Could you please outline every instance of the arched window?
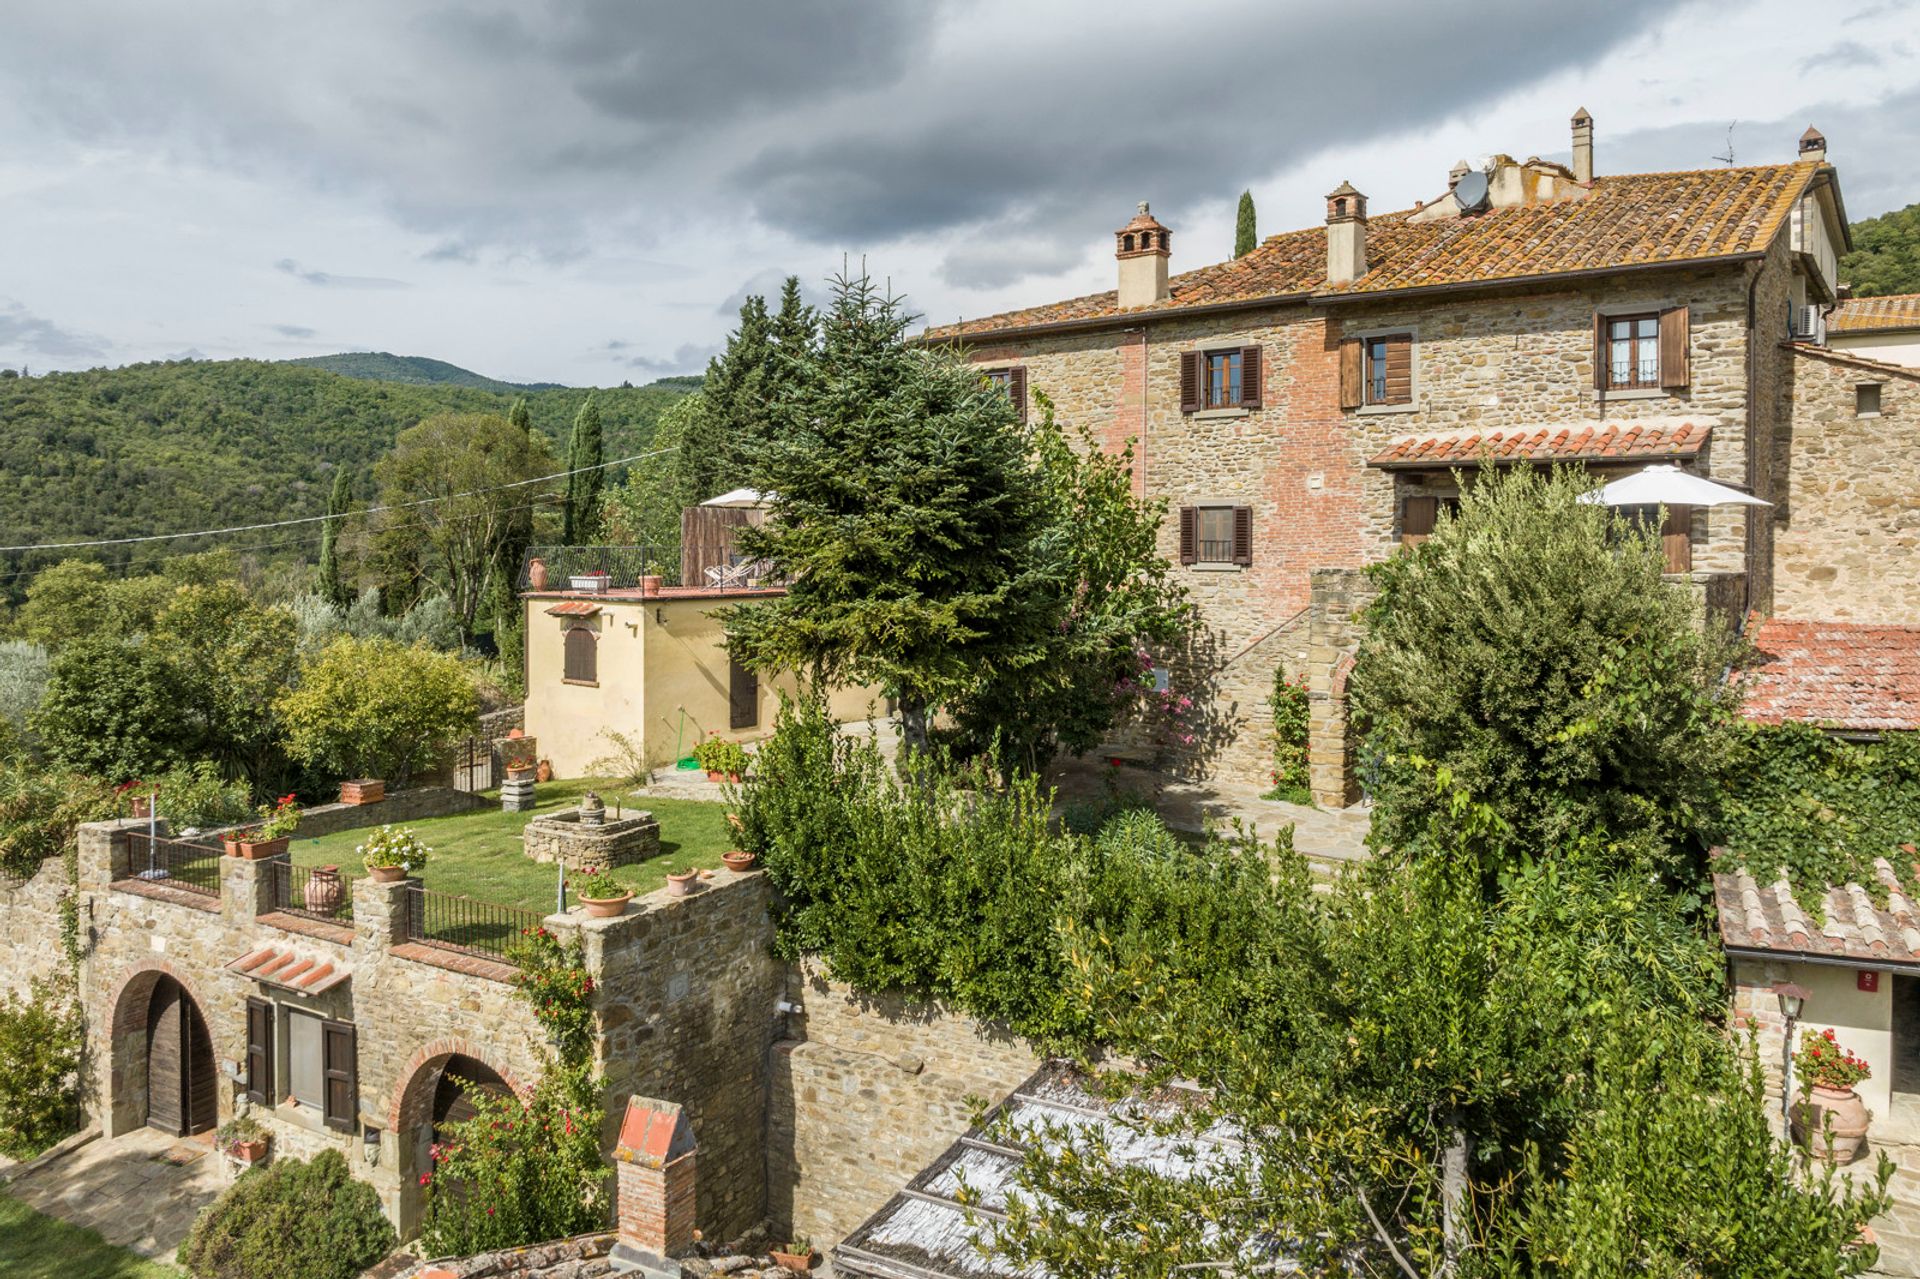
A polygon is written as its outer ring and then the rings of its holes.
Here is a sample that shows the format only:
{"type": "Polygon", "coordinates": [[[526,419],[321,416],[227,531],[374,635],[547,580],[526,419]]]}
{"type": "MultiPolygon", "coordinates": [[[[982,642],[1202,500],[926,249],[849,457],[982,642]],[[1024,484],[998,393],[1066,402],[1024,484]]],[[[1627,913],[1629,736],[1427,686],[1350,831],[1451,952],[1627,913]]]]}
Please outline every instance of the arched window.
{"type": "Polygon", "coordinates": [[[564,661],[563,680],[570,683],[597,684],[597,636],[589,627],[577,625],[567,629],[564,638],[564,661]]]}

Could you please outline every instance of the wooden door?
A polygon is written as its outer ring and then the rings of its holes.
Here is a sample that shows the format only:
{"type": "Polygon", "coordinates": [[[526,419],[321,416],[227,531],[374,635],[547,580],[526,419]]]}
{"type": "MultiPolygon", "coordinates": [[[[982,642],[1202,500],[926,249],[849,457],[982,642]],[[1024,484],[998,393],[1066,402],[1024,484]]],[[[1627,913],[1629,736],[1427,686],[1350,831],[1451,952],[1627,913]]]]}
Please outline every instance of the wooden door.
{"type": "Polygon", "coordinates": [[[759,688],[758,675],[730,656],[729,661],[729,698],[730,708],[729,723],[730,729],[738,730],[757,726],[759,688]]]}
{"type": "Polygon", "coordinates": [[[1920,979],[1902,974],[1891,974],[1892,1032],[1892,1066],[1890,1084],[1895,1094],[1920,1094],[1920,979]]]}
{"type": "Polygon", "coordinates": [[[445,1139],[447,1126],[472,1119],[477,1112],[471,1098],[475,1090],[497,1096],[506,1096],[511,1091],[499,1074],[483,1063],[470,1057],[456,1055],[447,1062],[436,1085],[431,1132],[434,1141],[445,1139]]]}
{"type": "Polygon", "coordinates": [[[156,985],[149,1002],[147,1024],[147,1125],[176,1136],[192,1135],[213,1128],[217,1120],[217,1084],[210,1033],[193,1000],[177,982],[163,977],[156,985]]]}

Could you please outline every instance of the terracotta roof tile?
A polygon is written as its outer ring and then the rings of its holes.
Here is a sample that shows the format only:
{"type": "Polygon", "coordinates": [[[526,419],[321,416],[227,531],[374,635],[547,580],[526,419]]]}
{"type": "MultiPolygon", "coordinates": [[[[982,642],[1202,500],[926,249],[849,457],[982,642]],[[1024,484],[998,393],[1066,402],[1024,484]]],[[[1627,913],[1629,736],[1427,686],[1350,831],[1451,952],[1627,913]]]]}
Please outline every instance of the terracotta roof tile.
{"type": "Polygon", "coordinates": [[[252,950],[225,965],[226,970],[267,983],[309,994],[324,992],[348,980],[350,969],[329,959],[313,957],[288,948],[269,945],[252,950]]]}
{"type": "Polygon", "coordinates": [[[1688,422],[1660,420],[1590,423],[1493,430],[1462,430],[1401,436],[1368,461],[1370,466],[1394,469],[1470,466],[1484,462],[1559,461],[1607,462],[1688,459],[1697,457],[1708,441],[1712,428],[1688,422]]]}
{"type": "MultiPolygon", "coordinates": [[[[1762,885],[1746,867],[1733,867],[1717,852],[1715,864],[1728,866],[1712,874],[1722,944],[1734,949],[1857,961],[1865,967],[1878,963],[1920,963],[1920,917],[1888,858],[1875,860],[1876,886],[1886,897],[1885,909],[1874,905],[1869,887],[1855,882],[1827,888],[1822,901],[1825,923],[1816,929],[1785,879],[1762,885]]],[[[1916,849],[1906,844],[1903,855],[1911,862],[1916,849]]]]}
{"type": "Polygon", "coordinates": [[[1169,301],[1122,312],[1115,290],[928,329],[934,340],[961,338],[1035,325],[1177,311],[1187,307],[1308,294],[1330,297],[1439,285],[1458,285],[1657,264],[1673,264],[1762,251],[1771,243],[1791,208],[1821,167],[1806,163],[1597,178],[1587,197],[1500,209],[1469,217],[1413,222],[1408,211],[1373,216],[1368,223],[1369,272],[1349,284],[1328,286],[1324,225],[1272,236],[1246,256],[1173,276],[1169,301]]]}
{"type": "Polygon", "coordinates": [[[557,616],[585,617],[597,614],[601,610],[598,605],[582,600],[564,600],[549,607],[545,611],[548,615],[557,616]]]}
{"type": "Polygon", "coordinates": [[[1881,330],[1920,329],[1920,294],[1904,294],[1868,298],[1850,299],[1839,304],[1827,318],[1828,333],[1851,333],[1881,330]]]}
{"type": "Polygon", "coordinates": [[[658,1168],[695,1150],[695,1139],[690,1125],[680,1105],[633,1096],[629,1098],[615,1151],[616,1159],[658,1168]]]}
{"type": "Polygon", "coordinates": [[[1920,729],[1920,627],[1768,620],[1758,627],[1753,638],[1763,660],[1750,679],[1743,713],[1759,722],[1802,721],[1861,731],[1920,729]]]}

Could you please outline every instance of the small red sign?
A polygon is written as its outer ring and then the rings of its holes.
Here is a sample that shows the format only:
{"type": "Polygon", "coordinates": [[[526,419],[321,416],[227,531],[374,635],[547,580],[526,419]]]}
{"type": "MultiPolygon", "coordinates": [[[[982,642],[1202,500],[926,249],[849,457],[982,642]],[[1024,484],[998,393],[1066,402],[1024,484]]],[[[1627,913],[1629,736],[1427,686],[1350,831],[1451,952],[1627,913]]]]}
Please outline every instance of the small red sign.
{"type": "Polygon", "coordinates": [[[1860,992],[1873,993],[1878,992],[1880,972],[1873,970],[1858,970],[1857,975],[1857,988],[1860,992]]]}

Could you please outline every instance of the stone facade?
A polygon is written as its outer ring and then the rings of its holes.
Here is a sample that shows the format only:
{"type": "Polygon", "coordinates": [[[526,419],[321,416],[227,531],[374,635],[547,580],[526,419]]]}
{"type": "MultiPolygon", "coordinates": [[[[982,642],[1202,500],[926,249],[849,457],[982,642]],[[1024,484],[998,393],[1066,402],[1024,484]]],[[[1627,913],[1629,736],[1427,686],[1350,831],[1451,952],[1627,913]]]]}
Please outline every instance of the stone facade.
{"type": "Polygon", "coordinates": [[[1776,544],[1775,615],[1792,620],[1830,620],[1880,624],[1920,623],[1920,451],[1920,369],[1901,369],[1798,346],[1785,353],[1791,362],[1792,391],[1790,428],[1777,443],[1776,455],[1782,475],[1773,516],[1776,544]],[[1877,415],[1860,413],[1859,387],[1878,387],[1877,415]]]}
{"type": "Polygon", "coordinates": [[[36,874],[22,881],[0,876],[0,935],[0,999],[10,992],[25,995],[35,979],[53,977],[66,965],[60,943],[60,900],[68,890],[68,874],[61,858],[44,861],[36,874]]]}
{"type": "Polygon", "coordinates": [[[789,1017],[791,1037],[776,1045],[767,1156],[773,1199],[768,1209],[777,1233],[808,1236],[822,1248],[838,1240],[876,1210],[973,1124],[972,1099],[998,1100],[1031,1076],[1040,1063],[1031,1046],[1008,1032],[938,1005],[859,994],[809,968],[795,972],[793,1000],[801,1009],[789,1017]]]}
{"type": "Polygon", "coordinates": [[[660,826],[651,813],[643,811],[620,817],[609,817],[596,826],[585,823],[577,811],[551,813],[531,819],[523,829],[523,843],[527,856],[540,863],[557,862],[574,871],[596,868],[604,869],[637,863],[660,853],[660,826]]]}

